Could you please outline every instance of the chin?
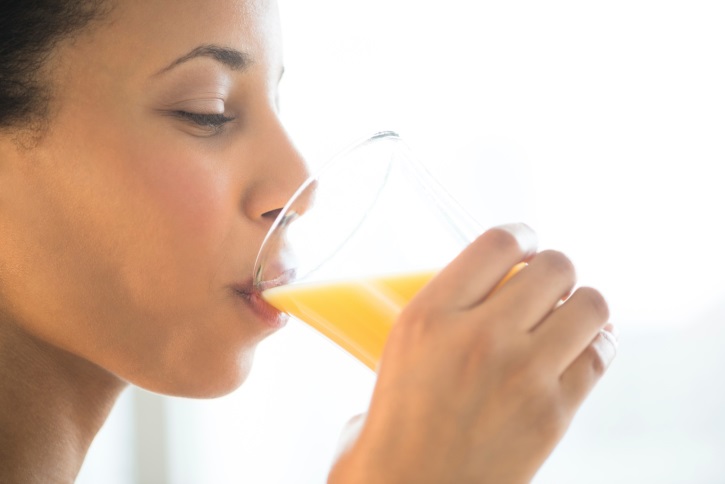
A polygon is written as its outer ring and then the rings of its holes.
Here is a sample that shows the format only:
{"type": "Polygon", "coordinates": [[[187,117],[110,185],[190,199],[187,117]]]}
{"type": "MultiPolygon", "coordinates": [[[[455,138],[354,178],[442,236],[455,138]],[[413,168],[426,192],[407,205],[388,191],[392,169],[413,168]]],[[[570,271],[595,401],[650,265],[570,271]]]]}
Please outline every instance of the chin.
{"type": "Polygon", "coordinates": [[[142,381],[130,381],[136,385],[149,391],[170,396],[190,398],[207,399],[222,397],[238,389],[246,380],[252,368],[254,350],[249,350],[231,362],[198,362],[199,364],[192,367],[185,365],[184,369],[179,365],[159,377],[146,379],[142,381]]]}

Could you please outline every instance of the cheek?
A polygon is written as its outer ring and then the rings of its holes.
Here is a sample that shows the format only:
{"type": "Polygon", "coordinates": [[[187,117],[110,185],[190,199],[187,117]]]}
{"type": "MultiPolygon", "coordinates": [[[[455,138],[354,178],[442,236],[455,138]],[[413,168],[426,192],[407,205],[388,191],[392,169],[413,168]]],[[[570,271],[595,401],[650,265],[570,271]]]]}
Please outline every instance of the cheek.
{"type": "Polygon", "coordinates": [[[214,160],[209,160],[193,153],[183,152],[148,151],[144,153],[139,153],[133,158],[142,160],[139,172],[139,181],[143,186],[142,191],[149,202],[149,209],[156,211],[165,226],[177,234],[180,239],[175,241],[182,245],[204,245],[219,236],[229,222],[233,205],[229,176],[222,170],[214,170],[214,160]]]}
{"type": "Polygon", "coordinates": [[[230,173],[220,167],[220,161],[206,157],[196,152],[164,148],[154,149],[145,148],[131,157],[138,164],[138,175],[140,210],[149,213],[147,231],[158,235],[149,238],[156,246],[146,253],[153,258],[147,262],[166,272],[167,277],[179,278],[172,282],[175,287],[182,283],[181,278],[189,284],[195,281],[208,283],[218,276],[214,273],[224,261],[226,255],[223,251],[235,220],[237,199],[230,173]]]}

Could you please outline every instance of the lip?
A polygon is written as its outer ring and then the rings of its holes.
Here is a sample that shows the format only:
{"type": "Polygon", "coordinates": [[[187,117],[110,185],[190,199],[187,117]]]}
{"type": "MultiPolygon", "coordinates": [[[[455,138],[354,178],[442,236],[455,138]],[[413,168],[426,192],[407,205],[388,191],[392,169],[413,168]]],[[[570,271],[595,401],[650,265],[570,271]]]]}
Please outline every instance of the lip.
{"type": "Polygon", "coordinates": [[[296,277],[296,273],[295,269],[286,269],[288,270],[281,271],[278,276],[268,280],[262,281],[257,282],[255,286],[256,290],[260,293],[268,289],[292,283],[296,277]]]}
{"type": "Polygon", "coordinates": [[[255,287],[251,279],[243,283],[238,283],[231,286],[234,291],[256,315],[261,320],[268,326],[274,329],[282,328],[286,323],[289,318],[289,316],[268,303],[264,299],[261,294],[262,290],[281,285],[285,283],[285,279],[276,279],[265,284],[259,288],[255,287]]]}

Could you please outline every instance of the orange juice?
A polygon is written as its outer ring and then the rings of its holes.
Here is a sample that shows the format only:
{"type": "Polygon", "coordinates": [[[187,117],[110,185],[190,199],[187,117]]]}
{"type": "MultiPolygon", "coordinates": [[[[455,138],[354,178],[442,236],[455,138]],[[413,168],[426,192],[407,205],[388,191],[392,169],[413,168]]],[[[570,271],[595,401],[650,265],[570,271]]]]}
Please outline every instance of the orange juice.
{"type": "Polygon", "coordinates": [[[435,275],[436,271],[422,272],[329,282],[292,284],[269,289],[263,292],[264,299],[278,309],[291,315],[307,323],[329,338],[369,367],[374,370],[381,355],[383,347],[392,326],[402,309],[425,284],[435,275]]]}
{"type": "MultiPolygon", "coordinates": [[[[383,347],[392,326],[403,308],[438,271],[432,270],[411,273],[337,281],[293,284],[272,288],[263,292],[264,299],[276,308],[301,320],[313,327],[353,355],[370,368],[375,369],[382,353],[383,347]]],[[[521,263],[513,268],[497,288],[504,283],[525,264],[521,263]]]]}

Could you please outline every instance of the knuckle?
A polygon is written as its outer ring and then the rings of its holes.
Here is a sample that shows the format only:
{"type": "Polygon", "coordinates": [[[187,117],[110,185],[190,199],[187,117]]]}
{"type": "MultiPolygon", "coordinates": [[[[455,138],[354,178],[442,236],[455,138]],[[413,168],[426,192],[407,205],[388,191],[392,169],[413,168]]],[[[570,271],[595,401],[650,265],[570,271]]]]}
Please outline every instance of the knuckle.
{"type": "Polygon", "coordinates": [[[550,271],[563,278],[573,282],[576,278],[576,270],[574,265],[570,259],[563,253],[555,250],[546,250],[541,252],[538,256],[550,271]]]}
{"type": "Polygon", "coordinates": [[[475,348],[476,352],[489,358],[494,358],[501,360],[507,356],[507,352],[511,350],[507,339],[502,336],[495,325],[490,323],[490,321],[482,321],[473,333],[468,335],[463,335],[464,338],[468,338],[467,344],[475,348]]]}
{"type": "Polygon", "coordinates": [[[518,360],[509,366],[508,370],[507,387],[514,394],[525,395],[530,398],[543,399],[548,399],[551,391],[551,383],[549,377],[533,359],[526,359],[524,360],[518,360]]]}
{"type": "Polygon", "coordinates": [[[561,396],[557,386],[548,378],[540,372],[525,371],[524,374],[520,374],[510,382],[508,392],[513,392],[521,398],[523,407],[527,414],[532,417],[531,430],[541,438],[548,440],[552,438],[556,439],[563,434],[568,424],[569,416],[561,401],[561,396]]]}
{"type": "Polygon", "coordinates": [[[569,424],[570,417],[564,406],[560,403],[558,399],[551,399],[543,410],[542,414],[539,419],[540,425],[539,433],[545,438],[552,440],[557,441],[563,436],[569,424]]]}
{"type": "Polygon", "coordinates": [[[393,325],[393,329],[399,328],[398,331],[408,332],[413,331],[417,332],[433,326],[435,324],[440,324],[441,314],[433,308],[419,300],[404,307],[399,316],[395,325],[393,325]]]}
{"type": "Polygon", "coordinates": [[[461,375],[467,375],[467,380],[472,381],[480,381],[482,369],[490,368],[492,364],[495,364],[499,358],[499,352],[494,340],[484,337],[475,339],[467,344],[464,350],[462,347],[462,358],[461,375]]]}
{"type": "Polygon", "coordinates": [[[514,235],[507,230],[499,229],[494,229],[486,232],[479,237],[483,243],[484,240],[487,245],[493,248],[493,249],[507,253],[518,253],[520,249],[519,243],[514,235]]]}
{"type": "Polygon", "coordinates": [[[590,345],[585,351],[586,356],[587,360],[588,358],[591,377],[594,379],[598,379],[606,372],[607,366],[604,357],[597,349],[594,345],[590,345]]]}
{"type": "Polygon", "coordinates": [[[609,307],[603,295],[596,289],[589,287],[582,287],[577,290],[579,296],[590,310],[597,318],[598,321],[605,321],[609,319],[609,307]]]}

